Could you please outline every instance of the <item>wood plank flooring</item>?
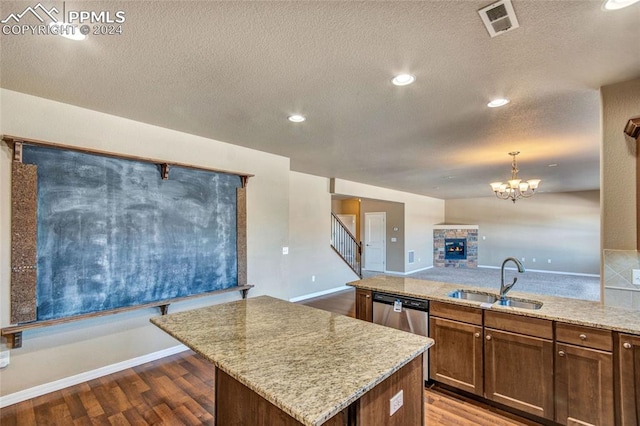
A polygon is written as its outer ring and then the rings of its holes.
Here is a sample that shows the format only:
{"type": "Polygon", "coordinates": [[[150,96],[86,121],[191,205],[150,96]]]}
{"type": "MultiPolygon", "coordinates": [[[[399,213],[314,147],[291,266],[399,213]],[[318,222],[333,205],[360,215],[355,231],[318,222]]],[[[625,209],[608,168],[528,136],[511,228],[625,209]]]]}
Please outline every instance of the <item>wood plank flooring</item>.
{"type": "Polygon", "coordinates": [[[189,425],[214,424],[213,386],[214,372],[213,366],[207,361],[190,351],[178,354],[109,375],[4,408],[0,412],[0,422],[1,426],[44,425],[189,425]]]}
{"type": "MultiPolygon", "coordinates": [[[[141,425],[214,425],[213,391],[214,369],[210,363],[190,351],[181,353],[106,376],[0,409],[0,426],[57,425],[141,425]]],[[[537,424],[474,401],[455,396],[442,389],[425,389],[425,425],[494,426],[529,426],[537,424]]],[[[328,296],[302,302],[307,305],[353,316],[354,308],[354,295],[352,289],[328,296]]]]}

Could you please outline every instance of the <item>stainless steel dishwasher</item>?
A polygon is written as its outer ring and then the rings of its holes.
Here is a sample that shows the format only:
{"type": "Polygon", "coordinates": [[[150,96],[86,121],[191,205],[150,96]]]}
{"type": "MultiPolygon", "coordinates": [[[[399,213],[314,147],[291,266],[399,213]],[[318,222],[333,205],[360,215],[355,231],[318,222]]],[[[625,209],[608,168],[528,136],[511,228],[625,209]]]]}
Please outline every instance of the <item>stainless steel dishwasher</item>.
{"type": "MultiPolygon", "coordinates": [[[[373,292],[373,323],[374,323],[428,337],[429,323],[429,301],[391,294],[373,292]]],[[[425,382],[429,380],[428,361],[428,351],[425,351],[423,360],[424,364],[423,369],[425,382]]]]}

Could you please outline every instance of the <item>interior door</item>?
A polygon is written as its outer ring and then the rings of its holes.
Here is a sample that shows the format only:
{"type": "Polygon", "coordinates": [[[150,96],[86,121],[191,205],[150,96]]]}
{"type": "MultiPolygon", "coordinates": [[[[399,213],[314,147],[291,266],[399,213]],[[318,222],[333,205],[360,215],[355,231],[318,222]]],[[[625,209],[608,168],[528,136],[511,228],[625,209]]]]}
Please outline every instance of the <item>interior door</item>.
{"type": "Polygon", "coordinates": [[[370,271],[381,272],[385,272],[386,244],[386,212],[376,212],[374,213],[365,213],[365,226],[364,269],[370,271]]]}

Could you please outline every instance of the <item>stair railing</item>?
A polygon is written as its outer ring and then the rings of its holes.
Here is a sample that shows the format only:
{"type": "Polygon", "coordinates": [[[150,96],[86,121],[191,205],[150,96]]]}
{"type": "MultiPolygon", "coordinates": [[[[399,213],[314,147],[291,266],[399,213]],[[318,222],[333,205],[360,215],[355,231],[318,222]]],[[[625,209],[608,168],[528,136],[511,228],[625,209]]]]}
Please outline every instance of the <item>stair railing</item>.
{"type": "Polygon", "coordinates": [[[362,266],[361,262],[362,248],[362,243],[357,241],[356,237],[352,234],[343,222],[332,212],[331,215],[331,246],[336,252],[361,279],[362,277],[362,266]]]}

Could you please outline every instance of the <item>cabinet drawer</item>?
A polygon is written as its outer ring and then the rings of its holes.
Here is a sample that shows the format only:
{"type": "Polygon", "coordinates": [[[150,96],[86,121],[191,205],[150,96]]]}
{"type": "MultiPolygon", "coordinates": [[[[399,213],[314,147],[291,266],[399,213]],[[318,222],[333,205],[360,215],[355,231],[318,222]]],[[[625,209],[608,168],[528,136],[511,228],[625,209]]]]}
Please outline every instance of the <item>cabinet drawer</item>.
{"type": "Polygon", "coordinates": [[[454,304],[432,301],[430,304],[430,315],[477,325],[482,325],[482,311],[480,308],[476,308],[454,304]]]}
{"type": "Polygon", "coordinates": [[[485,312],[485,327],[492,328],[537,337],[548,339],[553,339],[553,321],[517,315],[487,310],[485,312]]]}
{"type": "Polygon", "coordinates": [[[556,323],[556,340],[559,342],[567,343],[590,348],[608,351],[612,351],[612,332],[608,330],[597,329],[589,327],[563,323],[556,323]]]}

